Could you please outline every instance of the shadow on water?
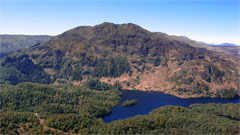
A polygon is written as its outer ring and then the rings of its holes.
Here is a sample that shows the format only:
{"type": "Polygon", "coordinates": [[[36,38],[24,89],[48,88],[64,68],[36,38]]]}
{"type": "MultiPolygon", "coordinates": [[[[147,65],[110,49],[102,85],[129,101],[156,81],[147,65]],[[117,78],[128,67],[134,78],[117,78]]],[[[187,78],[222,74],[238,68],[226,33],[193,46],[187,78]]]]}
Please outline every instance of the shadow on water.
{"type": "Polygon", "coordinates": [[[105,122],[108,123],[115,120],[123,119],[135,116],[141,114],[141,115],[145,115],[147,114],[154,109],[167,105],[172,105],[176,106],[189,107],[189,105],[197,103],[204,103],[202,104],[209,103],[219,103],[223,104],[230,103],[239,103],[240,99],[239,98],[235,99],[229,99],[209,98],[189,98],[187,99],[179,98],[175,96],[163,93],[164,92],[146,92],[135,90],[122,90],[122,98],[121,103],[117,106],[112,108],[112,113],[109,115],[102,117],[105,122]],[[137,99],[140,103],[130,107],[124,107],[121,105],[124,101],[128,100],[132,100],[133,99],[137,99]]]}

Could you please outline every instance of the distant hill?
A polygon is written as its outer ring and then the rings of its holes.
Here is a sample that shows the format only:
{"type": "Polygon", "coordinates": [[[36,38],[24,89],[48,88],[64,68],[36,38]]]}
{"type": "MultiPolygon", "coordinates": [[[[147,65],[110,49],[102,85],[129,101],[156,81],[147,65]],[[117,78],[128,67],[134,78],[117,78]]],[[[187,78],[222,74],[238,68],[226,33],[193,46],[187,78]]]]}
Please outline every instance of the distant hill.
{"type": "Polygon", "coordinates": [[[231,43],[223,43],[218,46],[240,46],[232,43],[231,43]]]}
{"type": "MultiPolygon", "coordinates": [[[[122,24],[104,23],[96,26],[81,26],[67,31],[39,45],[13,53],[5,57],[1,60],[0,83],[7,83],[16,84],[26,81],[40,83],[52,83],[57,85],[63,82],[71,83],[75,85],[80,85],[92,78],[98,79],[102,82],[113,84],[117,82],[125,89],[150,90],[161,91],[175,95],[182,98],[197,97],[208,97],[231,98],[239,96],[240,92],[240,64],[239,62],[240,58],[237,51],[235,55],[229,50],[208,46],[195,41],[180,37],[172,36],[162,33],[153,33],[144,29],[137,25],[131,23],[127,24],[122,24]]],[[[90,83],[94,87],[99,83],[90,83]]]]}
{"type": "MultiPolygon", "coordinates": [[[[217,44],[211,43],[207,43],[200,41],[196,41],[198,42],[205,45],[216,47],[229,47],[240,46],[232,43],[227,43],[217,44]]],[[[191,40],[191,39],[186,36],[179,36],[179,37],[191,40]]]]}
{"type": "Polygon", "coordinates": [[[30,35],[0,35],[0,58],[10,53],[18,50],[24,48],[28,48],[35,45],[39,45],[39,44],[48,40],[53,36],[41,35],[34,36],[30,35]]]}
{"type": "Polygon", "coordinates": [[[228,43],[216,44],[212,44],[214,43],[209,44],[204,42],[199,42],[201,43],[209,46],[218,47],[234,47],[239,45],[237,45],[232,43],[228,43]]]}
{"type": "Polygon", "coordinates": [[[189,40],[191,39],[186,36],[179,36],[186,39],[190,39],[189,40]]]}
{"type": "Polygon", "coordinates": [[[162,37],[169,39],[169,40],[177,40],[177,41],[181,41],[186,43],[193,47],[202,48],[209,50],[209,51],[214,51],[214,52],[223,53],[229,56],[228,57],[234,57],[240,61],[239,57],[240,58],[240,46],[237,45],[236,46],[230,43],[224,43],[222,45],[217,45],[217,44],[212,45],[214,44],[210,45],[204,42],[197,41],[193,40],[185,36],[174,36],[174,35],[168,35],[164,33],[161,33],[161,32],[155,32],[155,34],[156,34],[162,37]],[[224,45],[228,45],[228,46],[224,46],[224,45]],[[230,44],[229,46],[228,44],[230,44]]]}

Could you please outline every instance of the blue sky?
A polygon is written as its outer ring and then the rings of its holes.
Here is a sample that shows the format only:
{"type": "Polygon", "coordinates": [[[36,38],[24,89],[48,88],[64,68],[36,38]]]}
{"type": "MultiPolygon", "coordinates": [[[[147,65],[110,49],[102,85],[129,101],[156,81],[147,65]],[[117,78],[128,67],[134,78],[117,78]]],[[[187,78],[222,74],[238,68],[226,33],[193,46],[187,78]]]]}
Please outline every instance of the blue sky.
{"type": "Polygon", "coordinates": [[[163,32],[171,35],[186,36],[192,39],[209,43],[219,43],[228,42],[238,44],[240,45],[240,4],[239,0],[231,1],[227,0],[215,1],[217,0],[206,1],[208,0],[194,1],[189,0],[185,1],[172,1],[174,0],[166,1],[162,0],[148,1],[139,1],[135,0],[129,1],[124,0],[112,1],[106,1],[96,0],[89,1],[73,0],[69,1],[59,0],[61,1],[53,0],[27,0],[23,1],[19,0],[0,0],[0,34],[23,34],[38,35],[40,34],[55,35],[61,34],[65,31],[78,26],[87,25],[93,26],[105,22],[111,22],[119,24],[131,22],[137,24],[146,29],[153,32],[163,32]]]}

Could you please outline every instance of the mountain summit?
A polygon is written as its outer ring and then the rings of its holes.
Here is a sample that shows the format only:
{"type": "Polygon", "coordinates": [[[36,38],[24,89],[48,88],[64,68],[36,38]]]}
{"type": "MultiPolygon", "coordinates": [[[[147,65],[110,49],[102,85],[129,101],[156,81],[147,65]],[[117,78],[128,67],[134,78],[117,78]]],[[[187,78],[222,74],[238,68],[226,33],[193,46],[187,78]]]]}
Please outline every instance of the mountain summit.
{"type": "Polygon", "coordinates": [[[232,98],[238,96],[240,92],[240,72],[239,55],[235,56],[230,55],[221,50],[217,50],[205,45],[198,43],[194,44],[191,40],[178,37],[172,37],[162,33],[153,33],[144,29],[137,25],[131,23],[127,24],[122,24],[104,23],[96,26],[82,26],[72,29],[52,38],[46,42],[31,48],[22,50],[7,56],[1,59],[1,83],[7,83],[15,84],[26,81],[41,83],[51,83],[56,84],[67,82],[76,85],[80,85],[92,79],[99,79],[100,81],[113,84],[117,82],[125,89],[151,90],[160,91],[182,97],[211,97],[232,98]]]}

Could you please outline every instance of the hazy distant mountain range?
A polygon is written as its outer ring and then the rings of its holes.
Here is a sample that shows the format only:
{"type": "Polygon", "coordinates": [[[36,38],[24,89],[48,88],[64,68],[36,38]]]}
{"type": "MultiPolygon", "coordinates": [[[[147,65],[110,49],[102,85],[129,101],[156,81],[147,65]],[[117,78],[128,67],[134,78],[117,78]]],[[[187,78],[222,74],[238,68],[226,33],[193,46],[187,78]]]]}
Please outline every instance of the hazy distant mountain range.
{"type": "Polygon", "coordinates": [[[212,44],[214,43],[209,44],[202,42],[199,43],[205,44],[210,46],[214,46],[218,47],[216,46],[223,47],[229,47],[240,46],[232,43],[228,43],[216,44],[212,44]]]}
{"type": "Polygon", "coordinates": [[[10,53],[18,50],[24,48],[28,48],[35,45],[38,45],[43,42],[51,38],[51,36],[43,35],[35,35],[37,36],[29,35],[0,35],[0,57],[2,57],[10,53]]]}
{"type": "MultiPolygon", "coordinates": [[[[231,43],[225,43],[217,44],[211,43],[207,43],[200,41],[196,41],[202,44],[209,45],[209,46],[222,47],[220,46],[225,47],[238,46],[240,46],[240,45],[235,44],[231,43]]],[[[191,39],[186,36],[180,36],[180,37],[191,40],[191,39]]]]}

